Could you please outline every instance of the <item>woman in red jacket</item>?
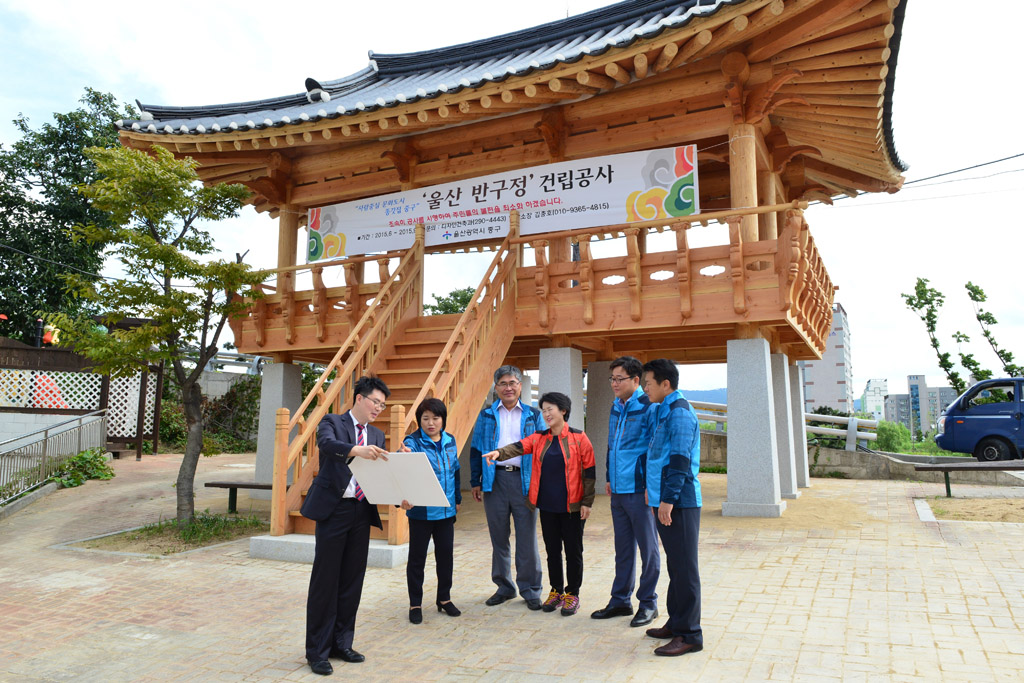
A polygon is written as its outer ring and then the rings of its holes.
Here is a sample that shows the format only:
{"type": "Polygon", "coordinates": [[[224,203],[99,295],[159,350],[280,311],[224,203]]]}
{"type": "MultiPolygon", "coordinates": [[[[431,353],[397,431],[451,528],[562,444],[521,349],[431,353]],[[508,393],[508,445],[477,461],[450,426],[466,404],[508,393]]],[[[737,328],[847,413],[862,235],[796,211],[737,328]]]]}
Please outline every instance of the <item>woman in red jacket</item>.
{"type": "Polygon", "coordinates": [[[549,429],[532,434],[526,438],[484,455],[491,463],[526,454],[533,456],[522,461],[530,480],[528,503],[539,509],[542,533],[546,549],[551,591],[543,606],[544,611],[550,612],[560,607],[562,616],[574,615],[579,609],[579,593],[583,576],[583,527],[592,507],[595,491],[595,464],[593,448],[586,434],[565,424],[571,410],[571,401],[565,394],[550,391],[540,398],[539,406],[549,429]],[[562,557],[563,547],[566,555],[566,571],[563,576],[562,557]]]}

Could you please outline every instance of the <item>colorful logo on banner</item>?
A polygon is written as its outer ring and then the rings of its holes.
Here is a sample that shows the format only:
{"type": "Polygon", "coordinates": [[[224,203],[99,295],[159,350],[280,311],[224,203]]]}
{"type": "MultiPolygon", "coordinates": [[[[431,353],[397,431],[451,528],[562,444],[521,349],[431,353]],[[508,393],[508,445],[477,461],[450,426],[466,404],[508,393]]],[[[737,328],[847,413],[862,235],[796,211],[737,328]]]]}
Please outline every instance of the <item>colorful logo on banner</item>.
{"type": "Polygon", "coordinates": [[[308,261],[346,256],[346,234],[338,232],[329,232],[333,226],[333,220],[329,217],[324,217],[320,208],[310,209],[308,223],[308,261]]]}
{"type": "Polygon", "coordinates": [[[672,149],[651,151],[639,174],[647,189],[631,192],[626,202],[626,221],[630,222],[693,215],[696,211],[696,146],[691,145],[672,149]]]}

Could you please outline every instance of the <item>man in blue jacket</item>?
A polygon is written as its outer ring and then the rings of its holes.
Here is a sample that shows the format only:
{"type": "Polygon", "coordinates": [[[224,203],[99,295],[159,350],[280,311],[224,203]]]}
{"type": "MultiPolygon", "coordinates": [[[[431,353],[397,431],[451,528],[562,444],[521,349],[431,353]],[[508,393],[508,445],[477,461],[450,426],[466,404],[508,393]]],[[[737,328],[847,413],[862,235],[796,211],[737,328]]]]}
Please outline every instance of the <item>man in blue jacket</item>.
{"type": "Polygon", "coordinates": [[[496,465],[484,462],[483,454],[521,440],[545,426],[539,410],[521,401],[522,373],[518,367],[508,365],[498,368],[494,374],[495,388],[499,399],[479,413],[473,432],[470,453],[472,495],[477,502],[483,500],[492,546],[492,578],[498,589],[485,603],[491,607],[515,598],[517,590],[531,610],[541,610],[542,573],[536,534],[537,512],[528,506],[526,497],[529,485],[529,459],[513,458],[496,465]],[[511,575],[510,518],[514,522],[516,537],[516,578],[514,584],[511,575]]]}
{"type": "Polygon", "coordinates": [[[639,546],[642,563],[640,582],[636,592],[639,608],[629,625],[637,627],[649,624],[658,616],[656,587],[660,574],[660,555],[655,521],[645,500],[647,451],[649,444],[648,414],[652,405],[640,387],[643,365],[632,356],[623,356],[611,362],[609,379],[615,398],[609,418],[606,492],[610,495],[615,547],[615,574],[608,606],[592,613],[591,618],[599,619],[632,615],[631,598],[636,580],[636,554],[639,546]]]}
{"type": "Polygon", "coordinates": [[[677,656],[704,649],[700,624],[701,598],[698,559],[698,537],[702,499],[698,477],[700,446],[699,422],[693,408],[678,389],[678,370],[670,359],[657,359],[644,364],[643,388],[651,402],[659,405],[651,410],[651,438],[647,463],[647,490],[648,502],[657,518],[657,527],[666,555],[669,578],[667,602],[668,620],[663,627],[647,629],[646,634],[652,638],[669,639],[668,643],[655,649],[654,654],[662,656],[677,656]]]}

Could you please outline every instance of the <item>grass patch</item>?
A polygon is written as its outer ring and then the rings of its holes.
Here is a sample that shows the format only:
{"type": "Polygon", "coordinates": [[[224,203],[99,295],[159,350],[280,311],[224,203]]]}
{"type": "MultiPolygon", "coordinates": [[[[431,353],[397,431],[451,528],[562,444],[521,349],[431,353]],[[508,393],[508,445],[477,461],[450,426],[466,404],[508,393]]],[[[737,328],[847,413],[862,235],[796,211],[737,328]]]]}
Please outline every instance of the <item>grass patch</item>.
{"type": "Polygon", "coordinates": [[[699,471],[700,473],[719,474],[727,474],[727,468],[724,466],[700,466],[699,471]]]}
{"type": "Polygon", "coordinates": [[[269,530],[269,522],[252,514],[248,516],[232,515],[217,515],[206,510],[196,515],[191,523],[179,527],[177,520],[165,520],[134,530],[83,542],[77,545],[84,548],[163,555],[168,555],[263,533],[269,530]]]}

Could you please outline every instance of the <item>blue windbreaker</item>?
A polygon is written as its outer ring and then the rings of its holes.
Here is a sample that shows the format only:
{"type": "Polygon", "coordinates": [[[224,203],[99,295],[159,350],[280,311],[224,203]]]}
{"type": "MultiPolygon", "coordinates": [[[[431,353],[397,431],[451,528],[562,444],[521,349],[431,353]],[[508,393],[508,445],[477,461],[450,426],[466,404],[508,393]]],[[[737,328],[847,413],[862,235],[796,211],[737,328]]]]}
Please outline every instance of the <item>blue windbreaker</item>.
{"type": "Polygon", "coordinates": [[[420,429],[405,438],[404,445],[412,451],[425,453],[448,500],[450,507],[424,506],[415,506],[406,512],[409,518],[420,520],[439,520],[456,516],[455,504],[460,504],[462,500],[460,482],[460,467],[455,439],[450,433],[442,432],[440,442],[435,442],[420,429]]]}
{"type": "Polygon", "coordinates": [[[612,492],[618,494],[640,493],[646,488],[645,471],[648,447],[650,443],[650,434],[648,426],[648,413],[658,406],[652,406],[642,389],[638,388],[624,405],[617,398],[613,404],[609,418],[607,464],[607,480],[611,485],[612,492]]]}
{"type": "MultiPolygon", "coordinates": [[[[483,455],[498,448],[499,427],[497,411],[502,402],[496,400],[492,405],[480,411],[472,434],[470,458],[471,472],[471,487],[481,486],[484,492],[491,492],[495,474],[495,465],[483,463],[483,455]]],[[[546,427],[539,410],[520,400],[519,404],[522,411],[521,418],[521,438],[525,438],[537,431],[546,427]]],[[[521,471],[523,496],[528,495],[532,461],[525,457],[521,471]]]]}
{"type": "Polygon", "coordinates": [[[658,507],[663,501],[682,508],[701,508],[702,500],[698,477],[699,471],[700,440],[699,423],[694,409],[684,397],[680,390],[675,390],[649,411],[652,432],[647,463],[647,486],[648,502],[651,507],[658,507]]]}

